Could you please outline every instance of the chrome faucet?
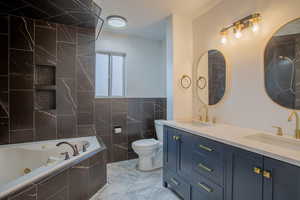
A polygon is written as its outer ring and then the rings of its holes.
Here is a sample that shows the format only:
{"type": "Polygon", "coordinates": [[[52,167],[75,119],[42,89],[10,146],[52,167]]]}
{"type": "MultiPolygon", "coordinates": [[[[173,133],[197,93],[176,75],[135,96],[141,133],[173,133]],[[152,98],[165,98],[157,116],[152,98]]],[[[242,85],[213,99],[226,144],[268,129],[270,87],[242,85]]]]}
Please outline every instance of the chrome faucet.
{"type": "Polygon", "coordinates": [[[299,124],[300,126],[299,116],[297,112],[293,111],[290,115],[288,119],[289,122],[291,122],[294,115],[296,119],[295,137],[296,139],[300,139],[300,133],[299,124]]]}
{"type": "Polygon", "coordinates": [[[55,145],[58,147],[63,144],[69,145],[72,149],[73,151],[73,156],[75,156],[79,155],[79,151],[78,150],[77,145],[74,145],[74,146],[68,142],[64,141],[65,142],[61,142],[55,145]]]}

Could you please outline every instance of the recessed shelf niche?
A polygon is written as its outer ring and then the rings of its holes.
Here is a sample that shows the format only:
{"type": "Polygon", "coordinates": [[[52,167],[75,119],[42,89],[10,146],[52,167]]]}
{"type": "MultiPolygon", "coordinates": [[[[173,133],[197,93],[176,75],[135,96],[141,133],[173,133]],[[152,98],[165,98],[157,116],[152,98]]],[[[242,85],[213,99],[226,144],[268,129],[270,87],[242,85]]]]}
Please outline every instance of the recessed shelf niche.
{"type": "Polygon", "coordinates": [[[35,106],[37,110],[43,110],[47,111],[56,110],[56,67],[52,65],[36,65],[35,76],[35,92],[36,90],[35,97],[35,106]]]}

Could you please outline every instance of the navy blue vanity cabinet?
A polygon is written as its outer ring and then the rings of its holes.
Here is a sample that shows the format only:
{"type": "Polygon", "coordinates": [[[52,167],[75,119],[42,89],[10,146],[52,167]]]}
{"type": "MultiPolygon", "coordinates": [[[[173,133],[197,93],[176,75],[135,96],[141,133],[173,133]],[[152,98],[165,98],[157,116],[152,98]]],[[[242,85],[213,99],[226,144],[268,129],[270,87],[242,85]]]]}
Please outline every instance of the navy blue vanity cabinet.
{"type": "Polygon", "coordinates": [[[184,132],[170,127],[165,127],[164,130],[164,156],[163,177],[165,185],[171,189],[184,199],[189,200],[190,198],[190,185],[188,181],[190,172],[190,152],[191,146],[189,141],[190,134],[184,132]]]}
{"type": "Polygon", "coordinates": [[[226,160],[226,192],[226,200],[262,200],[263,196],[263,179],[262,175],[263,171],[263,156],[253,153],[236,148],[227,147],[226,155],[227,153],[226,160]]]}
{"type": "Polygon", "coordinates": [[[264,181],[264,187],[263,185],[264,190],[263,194],[264,196],[264,200],[300,200],[300,168],[281,161],[276,160],[264,157],[264,169],[263,173],[264,181]]]}
{"type": "Polygon", "coordinates": [[[176,173],[177,171],[178,150],[178,142],[180,138],[179,134],[178,136],[178,131],[175,129],[167,127],[165,127],[164,130],[164,140],[163,149],[164,154],[163,156],[164,164],[164,168],[168,170],[169,171],[173,171],[173,173],[176,173]]]}

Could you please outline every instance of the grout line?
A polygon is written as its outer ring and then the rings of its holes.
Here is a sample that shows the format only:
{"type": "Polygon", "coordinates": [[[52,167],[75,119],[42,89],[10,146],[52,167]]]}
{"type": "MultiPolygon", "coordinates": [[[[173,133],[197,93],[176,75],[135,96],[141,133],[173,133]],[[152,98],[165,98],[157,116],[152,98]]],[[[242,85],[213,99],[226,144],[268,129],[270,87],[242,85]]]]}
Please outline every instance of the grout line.
{"type": "Polygon", "coordinates": [[[6,16],[8,17],[8,47],[7,51],[8,53],[8,73],[7,71],[8,78],[8,105],[7,103],[8,107],[8,129],[7,127],[8,134],[7,132],[8,136],[8,142],[10,145],[11,141],[11,137],[10,130],[11,132],[10,128],[11,126],[10,109],[10,75],[9,77],[10,73],[10,47],[11,33],[10,35],[11,29],[10,31],[11,23],[11,18],[10,16],[6,16]]]}

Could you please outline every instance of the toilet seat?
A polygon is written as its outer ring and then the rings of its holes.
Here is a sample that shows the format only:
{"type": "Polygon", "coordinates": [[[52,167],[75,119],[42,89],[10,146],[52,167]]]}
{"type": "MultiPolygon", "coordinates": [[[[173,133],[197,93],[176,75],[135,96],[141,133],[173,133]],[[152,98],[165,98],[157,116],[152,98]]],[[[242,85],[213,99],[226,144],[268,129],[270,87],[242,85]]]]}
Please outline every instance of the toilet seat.
{"type": "Polygon", "coordinates": [[[134,148],[141,149],[153,149],[158,147],[160,143],[158,140],[152,139],[141,139],[143,140],[139,140],[132,143],[132,145],[134,148]]]}

